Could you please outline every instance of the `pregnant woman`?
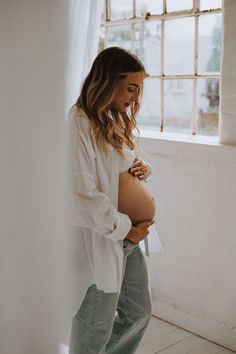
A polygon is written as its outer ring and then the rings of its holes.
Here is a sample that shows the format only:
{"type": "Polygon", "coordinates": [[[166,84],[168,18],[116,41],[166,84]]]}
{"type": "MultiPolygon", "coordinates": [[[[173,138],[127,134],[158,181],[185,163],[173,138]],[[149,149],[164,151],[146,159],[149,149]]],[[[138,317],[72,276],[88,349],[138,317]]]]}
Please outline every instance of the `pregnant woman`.
{"type": "Polygon", "coordinates": [[[139,110],[139,103],[145,77],[145,70],[138,58],[126,50],[116,47],[112,47],[104,50],[97,56],[88,75],[83,84],[79,98],[71,110],[68,121],[69,185],[69,217],[75,231],[76,245],[73,249],[77,264],[78,299],[72,322],[69,349],[69,354],[96,354],[100,353],[129,354],[135,353],[151,317],[151,305],[145,259],[138,243],[148,235],[148,229],[154,222],[155,210],[155,201],[148,191],[146,182],[151,172],[151,166],[139,159],[139,148],[137,136],[133,134],[136,129],[136,117],[139,110]]]}

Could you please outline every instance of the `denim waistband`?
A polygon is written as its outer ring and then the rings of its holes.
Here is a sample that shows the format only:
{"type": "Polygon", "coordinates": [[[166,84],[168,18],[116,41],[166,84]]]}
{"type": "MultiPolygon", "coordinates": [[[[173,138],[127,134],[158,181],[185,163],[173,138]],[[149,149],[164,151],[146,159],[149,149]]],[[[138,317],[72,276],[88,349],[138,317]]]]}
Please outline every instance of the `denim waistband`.
{"type": "Polygon", "coordinates": [[[125,249],[129,248],[133,248],[139,245],[140,244],[135,244],[131,242],[131,241],[126,238],[126,239],[123,240],[123,248],[125,249]]]}

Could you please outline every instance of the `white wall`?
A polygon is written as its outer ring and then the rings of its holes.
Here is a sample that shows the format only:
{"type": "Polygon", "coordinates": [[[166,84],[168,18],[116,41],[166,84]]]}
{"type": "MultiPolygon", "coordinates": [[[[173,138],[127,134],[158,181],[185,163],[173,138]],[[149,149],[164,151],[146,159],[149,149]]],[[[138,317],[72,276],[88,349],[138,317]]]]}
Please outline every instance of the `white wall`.
{"type": "MultiPolygon", "coordinates": [[[[61,252],[63,232],[60,222],[61,210],[61,150],[64,102],[65,47],[67,27],[67,2],[60,0],[42,1],[30,0],[2,0],[0,12],[0,39],[1,45],[0,68],[0,116],[1,120],[0,155],[1,170],[0,179],[0,213],[1,217],[0,234],[1,239],[0,258],[0,354],[53,354],[57,352],[57,344],[62,314],[61,309],[63,293],[59,277],[64,262],[58,263],[61,252]]],[[[175,142],[165,139],[143,139],[143,147],[149,151],[156,175],[151,182],[151,187],[159,204],[157,220],[159,234],[165,250],[163,254],[152,255],[149,261],[153,295],[154,314],[236,350],[236,287],[234,274],[236,245],[234,215],[235,207],[236,147],[175,142]]],[[[222,141],[235,142],[235,117],[234,102],[236,82],[234,67],[236,53],[234,44],[235,26],[231,20],[225,35],[225,63],[231,60],[230,69],[226,76],[227,66],[223,68],[224,80],[231,104],[222,104],[222,115],[230,108],[229,118],[222,123],[222,141]]],[[[236,10],[234,0],[226,0],[226,15],[231,18],[236,10]]]]}
{"type": "Polygon", "coordinates": [[[224,27],[223,40],[224,46],[222,66],[221,104],[221,110],[222,116],[220,122],[220,141],[223,143],[236,144],[236,98],[236,72],[235,68],[236,60],[236,25],[235,18],[236,4],[234,0],[224,0],[224,27]]]}
{"type": "Polygon", "coordinates": [[[61,249],[62,228],[60,223],[61,213],[62,140],[64,112],[64,85],[66,61],[67,10],[69,2],[61,0],[10,0],[2,0],[0,7],[0,41],[1,45],[0,66],[0,116],[1,120],[0,155],[0,213],[1,217],[0,232],[1,241],[0,258],[0,354],[53,354],[57,352],[59,331],[62,324],[61,300],[60,267],[58,260],[61,249]]]}
{"type": "MultiPolygon", "coordinates": [[[[150,183],[150,187],[158,203],[156,220],[159,235],[163,244],[164,253],[153,255],[148,259],[153,299],[153,314],[164,319],[236,351],[236,283],[235,278],[236,256],[236,234],[235,227],[236,193],[235,183],[236,179],[236,146],[221,144],[216,138],[192,137],[181,138],[177,135],[173,136],[167,134],[154,140],[155,132],[142,131],[142,142],[144,150],[150,154],[150,160],[154,168],[154,175],[150,183]]],[[[236,33],[236,27],[232,20],[236,10],[236,1],[226,0],[224,40],[224,51],[222,87],[221,136],[222,142],[236,143],[236,111],[235,107],[236,87],[235,65],[236,47],[235,43],[236,33]],[[230,61],[229,69],[226,67],[230,61]]]]}

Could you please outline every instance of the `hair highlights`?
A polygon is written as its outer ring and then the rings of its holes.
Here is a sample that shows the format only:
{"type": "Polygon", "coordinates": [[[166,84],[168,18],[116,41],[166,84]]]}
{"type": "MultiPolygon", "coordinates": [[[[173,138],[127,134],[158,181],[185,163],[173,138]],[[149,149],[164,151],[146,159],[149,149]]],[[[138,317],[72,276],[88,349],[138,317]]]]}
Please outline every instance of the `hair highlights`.
{"type": "Polygon", "coordinates": [[[126,78],[128,73],[142,72],[146,75],[144,67],[138,58],[130,52],[118,47],[110,47],[100,52],[96,58],[89,73],[86,78],[82,86],[81,93],[77,101],[74,106],[83,110],[87,115],[90,120],[90,132],[92,141],[96,141],[97,146],[104,152],[107,152],[107,144],[111,144],[119,153],[123,155],[122,150],[123,139],[114,131],[114,121],[124,134],[129,142],[131,147],[134,147],[133,135],[132,133],[135,128],[138,131],[136,124],[136,117],[140,107],[139,103],[142,95],[142,90],[140,90],[139,97],[130,107],[129,111],[121,113],[112,108],[111,105],[115,98],[118,86],[119,80],[126,78]]]}

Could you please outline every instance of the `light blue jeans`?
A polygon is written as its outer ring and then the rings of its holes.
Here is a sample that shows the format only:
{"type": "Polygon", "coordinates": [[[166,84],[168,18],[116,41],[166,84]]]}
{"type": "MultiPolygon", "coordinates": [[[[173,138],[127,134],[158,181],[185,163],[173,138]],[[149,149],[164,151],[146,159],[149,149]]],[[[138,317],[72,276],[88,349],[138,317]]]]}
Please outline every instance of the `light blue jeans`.
{"type": "Polygon", "coordinates": [[[69,350],[69,354],[102,354],[106,353],[119,354],[131,354],[135,352],[142,338],[151,317],[151,302],[148,284],[148,278],[146,264],[144,257],[139,245],[135,245],[126,239],[123,241],[124,259],[123,278],[122,287],[120,293],[105,293],[97,288],[95,284],[91,285],[88,289],[82,304],[79,310],[73,319],[72,326],[69,350]]]}

